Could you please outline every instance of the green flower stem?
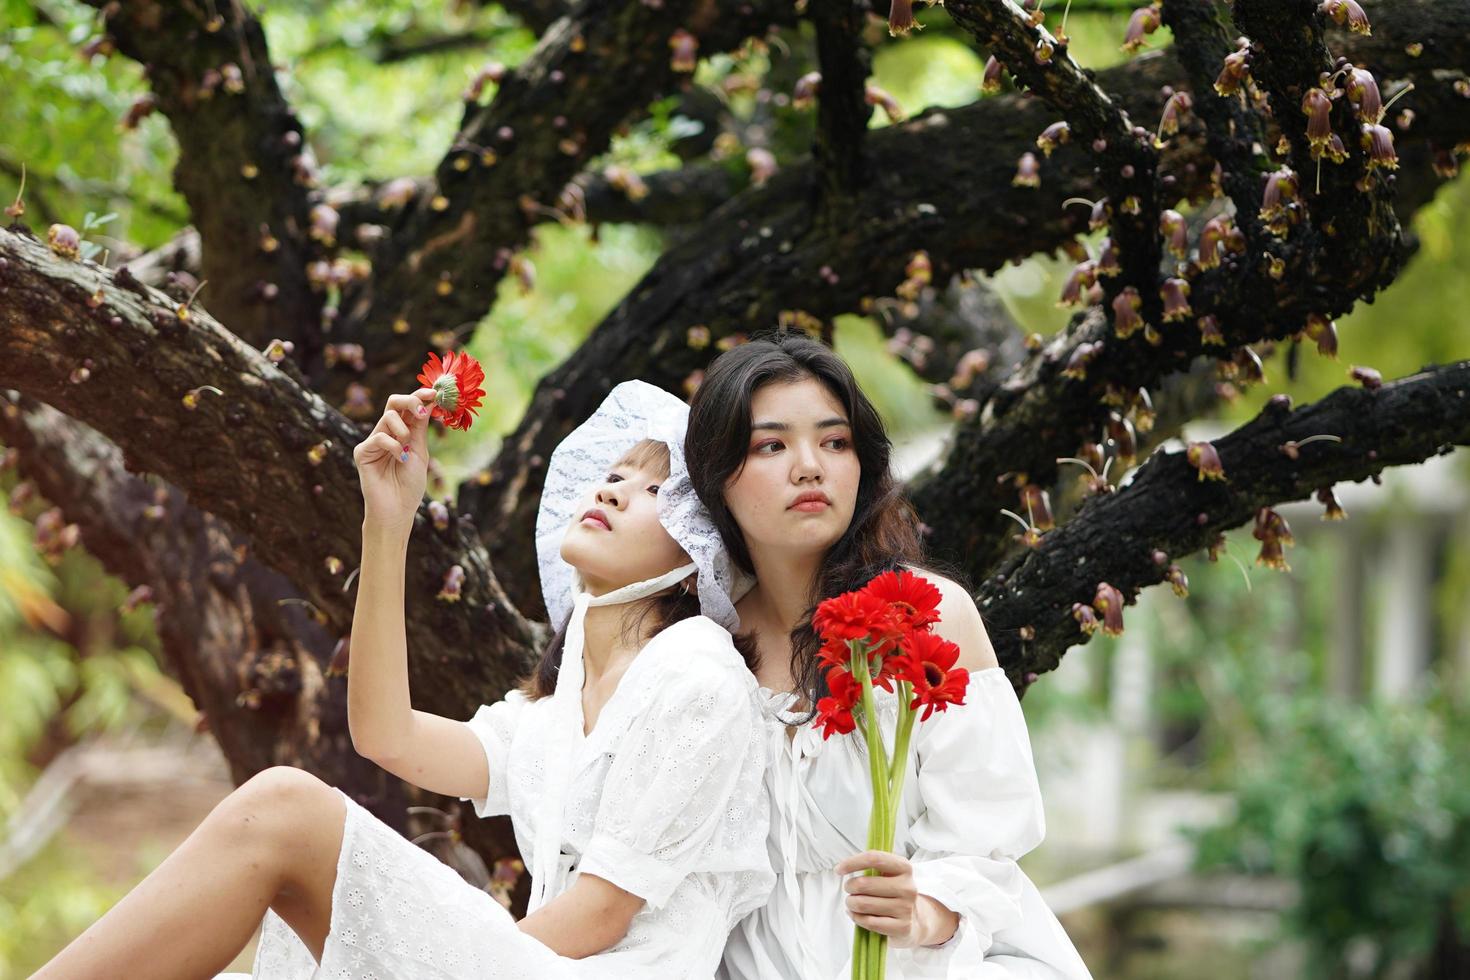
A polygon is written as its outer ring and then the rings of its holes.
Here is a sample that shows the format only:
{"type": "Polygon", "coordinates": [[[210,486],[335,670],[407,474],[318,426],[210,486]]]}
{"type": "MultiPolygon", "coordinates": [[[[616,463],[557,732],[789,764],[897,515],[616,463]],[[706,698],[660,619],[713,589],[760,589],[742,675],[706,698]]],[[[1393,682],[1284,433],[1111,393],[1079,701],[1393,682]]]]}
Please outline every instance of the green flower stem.
{"type": "MultiPolygon", "coordinates": [[[[870,674],[866,645],[854,647],[853,668],[862,687],[863,733],[868,749],[871,782],[874,790],[874,800],[869,823],[869,849],[886,849],[891,846],[888,791],[889,787],[889,767],[870,674]]],[[[886,936],[859,927],[855,932],[855,950],[865,946],[860,959],[854,956],[854,980],[881,980],[886,960],[886,936]]],[[[870,869],[866,874],[873,875],[877,872],[870,869]]]]}

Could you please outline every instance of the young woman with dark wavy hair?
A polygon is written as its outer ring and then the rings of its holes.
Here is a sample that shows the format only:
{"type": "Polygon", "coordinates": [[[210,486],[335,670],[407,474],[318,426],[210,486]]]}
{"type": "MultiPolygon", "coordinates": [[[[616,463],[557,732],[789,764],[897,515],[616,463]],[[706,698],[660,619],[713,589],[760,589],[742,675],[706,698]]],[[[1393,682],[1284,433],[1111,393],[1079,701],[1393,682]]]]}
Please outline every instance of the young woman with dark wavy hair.
{"type": "MultiPolygon", "coordinates": [[[[783,333],[741,345],[717,357],[693,399],[685,446],[691,480],[739,567],[756,581],[737,603],[741,631],[755,644],[756,675],[765,695],[772,854],[777,856],[778,884],[768,905],[744,918],[732,934],[721,967],[721,980],[839,980],[849,975],[853,922],[889,936],[891,978],[1087,978],[1085,964],[1016,860],[1039,843],[1045,831],[1042,804],[1023,715],[966,588],[926,565],[918,521],[890,472],[891,445],[879,416],[842,360],[824,345],[803,336],[783,333]],[[824,741],[811,724],[812,706],[827,693],[810,616],[821,599],[860,587],[876,574],[893,569],[917,570],[941,589],[939,634],[958,645],[972,681],[964,704],[917,726],[892,854],[863,850],[871,798],[866,751],[856,734],[824,741]]],[[[879,690],[879,716],[892,746],[897,697],[879,690]]]]}

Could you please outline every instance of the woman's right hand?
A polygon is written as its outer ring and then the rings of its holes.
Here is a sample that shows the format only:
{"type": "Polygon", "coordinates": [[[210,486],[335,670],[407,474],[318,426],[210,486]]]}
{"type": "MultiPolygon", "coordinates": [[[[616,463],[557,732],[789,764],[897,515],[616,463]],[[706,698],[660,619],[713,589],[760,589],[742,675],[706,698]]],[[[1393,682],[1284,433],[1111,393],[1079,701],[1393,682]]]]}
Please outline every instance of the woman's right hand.
{"type": "Polygon", "coordinates": [[[389,397],[383,414],[370,435],[355,447],[353,455],[358,471],[365,504],[364,523],[392,529],[410,530],[426,489],[428,457],[426,436],[434,395],[431,388],[421,388],[411,394],[394,394],[389,397]]]}

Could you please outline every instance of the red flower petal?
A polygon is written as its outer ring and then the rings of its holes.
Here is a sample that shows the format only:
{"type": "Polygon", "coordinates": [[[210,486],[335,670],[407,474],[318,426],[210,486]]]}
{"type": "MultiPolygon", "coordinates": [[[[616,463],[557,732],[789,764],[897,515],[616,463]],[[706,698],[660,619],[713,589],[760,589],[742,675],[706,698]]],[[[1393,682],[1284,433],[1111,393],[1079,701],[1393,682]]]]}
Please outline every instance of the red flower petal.
{"type": "Polygon", "coordinates": [[[891,612],[897,616],[905,632],[925,628],[939,621],[937,609],[941,599],[941,591],[926,579],[906,570],[884,572],[872,580],[861,590],[887,604],[891,612]]]}
{"type": "Polygon", "coordinates": [[[476,359],[463,351],[445,353],[443,359],[431,351],[417,379],[423,386],[435,389],[436,395],[432,417],[442,420],[449,428],[468,429],[486,392],[480,387],[485,377],[483,369],[476,359]]]}
{"type": "Polygon", "coordinates": [[[963,705],[969,678],[968,669],[955,666],[961,651],[957,645],[930,632],[915,632],[905,639],[901,655],[891,658],[897,676],[913,685],[913,700],[909,708],[916,710],[922,705],[925,709],[920,721],[926,720],[936,711],[943,711],[951,704],[963,705]]]}

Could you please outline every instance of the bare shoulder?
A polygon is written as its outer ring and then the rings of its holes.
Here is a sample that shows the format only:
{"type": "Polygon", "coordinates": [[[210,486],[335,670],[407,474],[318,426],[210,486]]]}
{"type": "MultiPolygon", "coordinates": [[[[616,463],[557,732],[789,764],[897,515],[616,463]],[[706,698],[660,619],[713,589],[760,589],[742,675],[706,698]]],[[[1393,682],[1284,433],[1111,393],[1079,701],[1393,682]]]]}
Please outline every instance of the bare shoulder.
{"type": "Polygon", "coordinates": [[[959,665],[973,672],[998,666],[998,660],[979,611],[972,597],[960,584],[942,575],[922,569],[910,569],[934,584],[941,594],[939,609],[940,621],[935,627],[935,633],[960,647],[959,665]]]}

